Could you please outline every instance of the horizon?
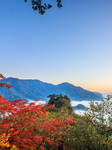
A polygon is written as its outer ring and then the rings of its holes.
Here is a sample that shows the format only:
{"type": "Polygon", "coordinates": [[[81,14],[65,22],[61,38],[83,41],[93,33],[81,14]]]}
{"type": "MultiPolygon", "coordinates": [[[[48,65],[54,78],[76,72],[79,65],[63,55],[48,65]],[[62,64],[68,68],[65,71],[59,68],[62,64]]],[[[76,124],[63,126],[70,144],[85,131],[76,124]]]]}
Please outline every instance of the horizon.
{"type": "Polygon", "coordinates": [[[37,79],[49,83],[56,85],[65,82],[67,82],[76,86],[79,86],[90,91],[96,91],[102,93],[112,93],[112,71],[111,67],[112,63],[112,41],[112,0],[105,1],[105,0],[100,1],[96,0],[73,0],[67,1],[69,0],[62,1],[63,7],[58,9],[55,2],[48,0],[48,4],[49,3],[53,4],[53,9],[47,10],[44,15],[40,15],[37,11],[33,11],[30,0],[26,3],[22,0],[23,1],[17,0],[1,0],[0,11],[0,19],[1,17],[0,26],[0,52],[1,60],[0,73],[7,77],[13,77],[21,79],[37,79]]]}

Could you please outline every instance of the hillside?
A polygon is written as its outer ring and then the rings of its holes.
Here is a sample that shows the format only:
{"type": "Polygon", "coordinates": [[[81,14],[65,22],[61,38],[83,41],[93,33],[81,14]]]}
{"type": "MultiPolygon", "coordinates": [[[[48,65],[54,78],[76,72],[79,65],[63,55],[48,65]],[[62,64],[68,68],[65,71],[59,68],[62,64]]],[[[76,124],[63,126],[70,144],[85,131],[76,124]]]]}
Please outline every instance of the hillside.
{"type": "Polygon", "coordinates": [[[4,97],[9,99],[7,100],[24,99],[28,99],[32,100],[37,99],[44,100],[48,100],[47,97],[48,95],[53,94],[58,94],[63,93],[61,94],[66,95],[72,100],[78,101],[85,100],[101,100],[102,98],[101,94],[100,94],[86,90],[80,87],[78,87],[68,83],[64,83],[56,85],[51,84],[43,82],[39,80],[28,80],[24,79],[10,78],[6,78],[5,80],[1,79],[0,82],[10,82],[8,83],[14,86],[12,88],[8,89],[5,87],[0,87],[0,95],[4,96],[4,97]]]}

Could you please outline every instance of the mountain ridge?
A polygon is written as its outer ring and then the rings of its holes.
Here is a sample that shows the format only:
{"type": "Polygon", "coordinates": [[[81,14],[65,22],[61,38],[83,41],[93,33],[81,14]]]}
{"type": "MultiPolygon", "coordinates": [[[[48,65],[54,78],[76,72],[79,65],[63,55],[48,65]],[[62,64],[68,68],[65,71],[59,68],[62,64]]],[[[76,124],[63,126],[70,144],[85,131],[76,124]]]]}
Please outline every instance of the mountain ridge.
{"type": "Polygon", "coordinates": [[[47,97],[47,96],[53,94],[60,94],[66,95],[72,100],[78,101],[85,100],[101,100],[103,98],[101,94],[101,93],[96,92],[92,92],[88,90],[86,90],[79,86],[76,86],[67,82],[64,82],[57,85],[55,85],[51,83],[44,82],[37,79],[21,79],[10,77],[8,78],[4,79],[6,80],[0,79],[1,84],[2,83],[9,82],[13,87],[10,89],[5,88],[7,87],[0,87],[0,95],[8,99],[8,100],[23,99],[28,99],[35,100],[33,99],[48,100],[47,97]]]}

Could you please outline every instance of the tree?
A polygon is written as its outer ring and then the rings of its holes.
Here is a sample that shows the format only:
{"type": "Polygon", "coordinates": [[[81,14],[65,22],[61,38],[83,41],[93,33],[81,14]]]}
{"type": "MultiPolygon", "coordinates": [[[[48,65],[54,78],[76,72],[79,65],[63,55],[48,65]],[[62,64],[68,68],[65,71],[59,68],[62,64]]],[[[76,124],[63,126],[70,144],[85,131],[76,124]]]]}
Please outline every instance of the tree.
{"type": "Polygon", "coordinates": [[[109,144],[108,144],[111,137],[112,139],[112,98],[111,100],[112,96],[109,96],[108,94],[107,98],[103,99],[100,103],[96,102],[90,102],[90,106],[87,110],[87,112],[86,116],[92,120],[92,122],[96,128],[98,133],[104,137],[105,138],[105,142],[106,148],[108,150],[109,146],[109,144]]]}
{"type": "Polygon", "coordinates": [[[51,111],[57,111],[61,109],[62,107],[66,107],[67,110],[68,108],[69,113],[73,113],[73,109],[71,105],[70,100],[66,95],[64,96],[61,94],[59,94],[55,95],[57,94],[54,94],[47,96],[51,99],[48,101],[48,105],[54,104],[55,106],[56,107],[50,110],[51,111]]]}
{"type": "MultiPolygon", "coordinates": [[[[42,4],[42,0],[31,0],[33,10],[38,10],[41,15],[43,15],[47,9],[48,9],[52,8],[52,5],[50,4],[45,4],[47,3],[42,4]]],[[[59,8],[62,7],[61,0],[57,0],[57,5],[59,8]]],[[[27,2],[27,0],[23,0],[26,2],[27,2]]]]}
{"type": "MultiPolygon", "coordinates": [[[[11,88],[12,86],[13,85],[9,85],[8,82],[6,83],[0,83],[0,87],[6,86],[7,88],[11,88]]],[[[0,78],[5,79],[5,77],[1,74],[0,73],[0,78]]]]}
{"type": "MultiPolygon", "coordinates": [[[[64,120],[54,119],[51,120],[49,117],[49,113],[46,110],[51,108],[55,106],[54,105],[50,105],[46,107],[43,105],[35,105],[37,100],[33,101],[35,102],[29,103],[26,101],[21,99],[13,101],[9,101],[1,96],[0,97],[0,145],[0,149],[5,150],[9,150],[7,149],[14,150],[24,150],[22,149],[29,150],[55,150],[59,147],[61,142],[63,141],[67,141],[66,131],[65,133],[61,132],[66,130],[67,128],[66,127],[70,126],[75,121],[73,120],[68,118],[64,118],[64,120]]],[[[1,74],[0,77],[5,79],[1,74]]]]}

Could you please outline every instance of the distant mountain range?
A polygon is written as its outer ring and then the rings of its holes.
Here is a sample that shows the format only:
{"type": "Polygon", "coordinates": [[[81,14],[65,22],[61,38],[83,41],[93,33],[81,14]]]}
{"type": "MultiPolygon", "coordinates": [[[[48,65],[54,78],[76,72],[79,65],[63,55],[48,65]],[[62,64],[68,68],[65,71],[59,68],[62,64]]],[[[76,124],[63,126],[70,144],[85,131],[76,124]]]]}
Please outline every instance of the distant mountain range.
{"type": "Polygon", "coordinates": [[[55,94],[60,94],[67,95],[70,99],[75,101],[90,100],[101,100],[103,98],[102,95],[102,94],[96,92],[92,92],[84,89],[80,87],[75,86],[69,83],[63,83],[56,85],[51,84],[43,82],[39,80],[29,80],[25,79],[11,78],[6,78],[5,80],[1,79],[0,80],[1,83],[8,82],[13,86],[13,87],[9,89],[5,87],[0,87],[0,95],[1,95],[9,100],[24,99],[31,99],[29,100],[39,99],[44,101],[48,100],[47,97],[48,95],[55,94]]]}

